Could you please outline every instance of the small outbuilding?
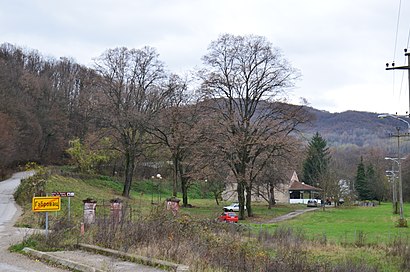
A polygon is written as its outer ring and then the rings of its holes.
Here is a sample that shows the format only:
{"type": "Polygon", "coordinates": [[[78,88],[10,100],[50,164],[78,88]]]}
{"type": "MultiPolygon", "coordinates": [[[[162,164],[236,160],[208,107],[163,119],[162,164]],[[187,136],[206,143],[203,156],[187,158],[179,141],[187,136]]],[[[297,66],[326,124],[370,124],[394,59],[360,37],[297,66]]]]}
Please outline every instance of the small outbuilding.
{"type": "MultiPolygon", "coordinates": [[[[319,199],[320,197],[320,193],[322,190],[313,186],[297,181],[294,180],[291,184],[288,190],[289,192],[289,203],[294,204],[307,204],[308,199],[319,199]]],[[[320,203],[320,200],[318,200],[318,203],[320,203]]]]}
{"type": "MultiPolygon", "coordinates": [[[[279,183],[275,184],[274,191],[274,198],[276,203],[307,204],[308,199],[318,199],[320,198],[321,189],[313,186],[311,186],[299,181],[297,174],[294,170],[293,172],[290,172],[288,176],[283,178],[284,182],[279,183]]],[[[227,183],[225,191],[221,194],[224,201],[228,201],[237,202],[237,186],[233,178],[228,178],[226,183],[227,183]]],[[[252,193],[252,201],[258,202],[266,201],[266,197],[262,197],[262,195],[268,196],[268,191],[265,186],[254,186],[252,193]]],[[[319,199],[318,203],[322,203],[319,199]]]]}

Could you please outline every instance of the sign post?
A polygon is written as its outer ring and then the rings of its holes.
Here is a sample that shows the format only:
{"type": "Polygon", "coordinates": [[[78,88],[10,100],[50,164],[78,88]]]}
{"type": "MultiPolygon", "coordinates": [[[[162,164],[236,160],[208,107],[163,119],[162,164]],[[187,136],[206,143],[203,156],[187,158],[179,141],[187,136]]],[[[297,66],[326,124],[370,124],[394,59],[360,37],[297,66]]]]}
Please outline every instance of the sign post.
{"type": "Polygon", "coordinates": [[[48,212],[45,212],[45,216],[46,220],[45,225],[45,233],[47,240],[48,238],[48,229],[49,221],[48,223],[49,219],[48,216],[48,212]]]}
{"type": "Polygon", "coordinates": [[[52,192],[52,196],[67,197],[68,197],[68,222],[70,222],[70,209],[71,211],[70,205],[70,201],[71,197],[74,197],[75,193],[73,192],[52,192]]]}
{"type": "Polygon", "coordinates": [[[45,227],[46,237],[48,237],[48,212],[51,211],[60,211],[61,207],[61,198],[58,196],[55,196],[51,197],[33,197],[32,202],[32,211],[35,212],[46,212],[45,217],[46,215],[46,225],[45,227]]]}
{"type": "Polygon", "coordinates": [[[74,198],[74,192],[52,192],[51,195],[54,196],[64,197],[68,197],[68,222],[70,222],[71,209],[70,200],[73,196],[74,198]]]}

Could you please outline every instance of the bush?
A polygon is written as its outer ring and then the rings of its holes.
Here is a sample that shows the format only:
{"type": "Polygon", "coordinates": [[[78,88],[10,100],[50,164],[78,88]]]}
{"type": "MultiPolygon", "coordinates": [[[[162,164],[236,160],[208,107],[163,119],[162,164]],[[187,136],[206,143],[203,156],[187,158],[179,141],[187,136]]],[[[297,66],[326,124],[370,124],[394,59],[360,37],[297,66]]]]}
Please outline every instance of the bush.
{"type": "Polygon", "coordinates": [[[33,195],[41,196],[45,194],[44,193],[46,181],[49,175],[45,168],[34,163],[28,163],[26,166],[26,171],[35,171],[34,175],[28,178],[22,180],[19,186],[13,195],[16,201],[19,205],[23,206],[28,203],[31,203],[33,195]]]}
{"type": "Polygon", "coordinates": [[[408,227],[407,220],[403,218],[401,219],[399,219],[397,223],[396,227],[408,227]]]}
{"type": "MultiPolygon", "coordinates": [[[[98,165],[102,163],[107,162],[115,155],[111,152],[106,149],[92,150],[81,143],[79,138],[69,141],[70,147],[66,151],[72,158],[75,165],[81,173],[93,174],[98,165]]],[[[103,145],[109,145],[109,139],[103,139],[103,145]]]]}

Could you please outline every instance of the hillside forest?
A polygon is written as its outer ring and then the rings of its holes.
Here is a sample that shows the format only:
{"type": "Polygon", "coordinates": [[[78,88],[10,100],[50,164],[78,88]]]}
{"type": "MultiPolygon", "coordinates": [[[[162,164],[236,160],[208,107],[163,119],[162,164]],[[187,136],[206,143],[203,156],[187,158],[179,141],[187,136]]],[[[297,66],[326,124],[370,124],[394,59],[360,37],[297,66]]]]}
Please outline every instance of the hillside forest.
{"type": "MultiPolygon", "coordinates": [[[[124,184],[123,196],[128,197],[133,182],[158,176],[173,181],[173,195],[182,194],[184,206],[189,204],[187,192],[193,183],[206,183],[206,189],[218,195],[224,188],[224,182],[231,180],[237,184],[238,200],[247,206],[246,214],[252,217],[251,194],[259,186],[270,187],[289,179],[294,170],[302,180],[302,165],[306,158],[308,142],[318,132],[326,141],[331,159],[329,177],[336,183],[343,179],[353,184],[357,175],[358,165],[362,163],[366,169],[372,169],[373,173],[367,184],[374,192],[373,197],[379,201],[392,199],[386,171],[391,169],[393,163],[384,158],[397,156],[397,138],[390,135],[404,132],[403,122],[392,119],[378,119],[376,113],[354,111],[331,113],[312,108],[308,105],[293,105],[286,102],[286,90],[294,85],[300,74],[265,38],[257,36],[234,36],[226,33],[210,44],[202,59],[203,67],[180,76],[168,71],[155,48],[147,46],[138,49],[118,48],[108,49],[96,58],[92,67],[83,66],[70,57],[53,58],[36,51],[5,43],[0,46],[0,176],[5,176],[28,162],[35,162],[42,165],[75,165],[80,172],[117,177],[124,184]]],[[[402,161],[404,200],[410,201],[410,158],[402,161]]],[[[400,152],[406,156],[410,151],[407,137],[400,137],[400,152]]],[[[267,201],[274,205],[274,196],[267,196],[267,201]]],[[[239,215],[244,216],[243,206],[239,215]]]]}

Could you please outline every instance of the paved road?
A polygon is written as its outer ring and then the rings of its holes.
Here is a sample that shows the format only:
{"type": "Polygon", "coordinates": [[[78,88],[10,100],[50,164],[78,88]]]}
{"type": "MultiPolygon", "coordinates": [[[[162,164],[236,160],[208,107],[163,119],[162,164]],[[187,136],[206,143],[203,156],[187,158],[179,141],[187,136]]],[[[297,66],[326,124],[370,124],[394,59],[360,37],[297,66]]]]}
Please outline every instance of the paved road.
{"type": "Polygon", "coordinates": [[[13,197],[14,192],[20,183],[21,179],[32,174],[31,172],[20,172],[15,174],[9,179],[0,182],[0,271],[15,272],[40,272],[44,271],[57,272],[67,271],[49,266],[40,262],[32,260],[23,255],[9,252],[8,247],[13,244],[21,242],[28,233],[28,230],[21,229],[12,227],[14,224],[21,212],[20,208],[16,204],[13,197]]]}

